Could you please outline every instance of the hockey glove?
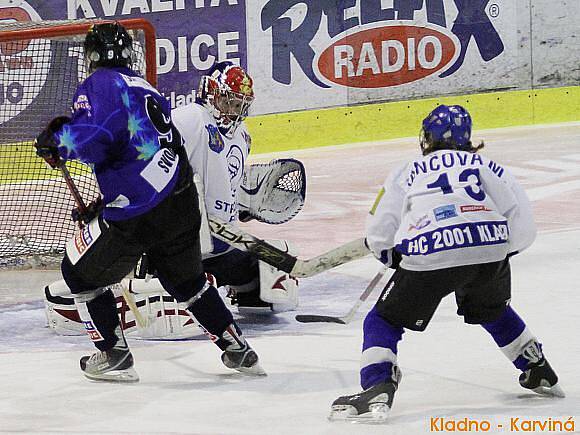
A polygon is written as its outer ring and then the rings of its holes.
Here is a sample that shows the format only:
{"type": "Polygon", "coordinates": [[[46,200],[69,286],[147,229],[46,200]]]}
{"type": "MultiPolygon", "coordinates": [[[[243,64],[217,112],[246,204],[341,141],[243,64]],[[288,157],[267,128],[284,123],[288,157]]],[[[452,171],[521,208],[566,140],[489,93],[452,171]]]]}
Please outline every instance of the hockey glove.
{"type": "Polygon", "coordinates": [[[393,248],[391,249],[383,250],[379,259],[383,264],[389,268],[396,270],[398,268],[402,258],[401,254],[393,248]]]}
{"type": "MultiPolygon", "coordinates": [[[[402,254],[395,250],[395,248],[391,248],[389,249],[381,250],[380,257],[375,252],[371,250],[377,259],[382,263],[389,268],[396,270],[399,266],[402,259],[402,254]]],[[[366,247],[370,250],[366,237],[364,242],[366,247]]]]}
{"type": "Polygon", "coordinates": [[[97,217],[104,207],[101,196],[88,205],[86,210],[83,212],[78,208],[74,208],[71,213],[73,221],[82,223],[87,224],[96,217],[97,217]]]}
{"type": "Polygon", "coordinates": [[[54,118],[42,132],[38,135],[33,144],[36,149],[36,154],[44,159],[49,166],[54,169],[58,167],[63,162],[58,151],[58,145],[55,139],[54,135],[62,126],[70,121],[70,118],[61,115],[60,117],[54,118]]]}

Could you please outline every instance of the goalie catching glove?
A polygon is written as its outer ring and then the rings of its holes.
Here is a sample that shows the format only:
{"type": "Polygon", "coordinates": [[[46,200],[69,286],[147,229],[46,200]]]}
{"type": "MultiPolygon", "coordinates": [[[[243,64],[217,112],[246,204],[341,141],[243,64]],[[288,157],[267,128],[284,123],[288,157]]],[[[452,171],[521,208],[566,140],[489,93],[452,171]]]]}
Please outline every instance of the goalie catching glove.
{"type": "Polygon", "coordinates": [[[291,220],[303,208],[306,192],[306,175],[304,167],[300,161],[293,159],[276,159],[266,164],[253,164],[246,168],[239,195],[238,201],[240,221],[245,222],[252,218],[268,224],[280,224],[291,220]]]}

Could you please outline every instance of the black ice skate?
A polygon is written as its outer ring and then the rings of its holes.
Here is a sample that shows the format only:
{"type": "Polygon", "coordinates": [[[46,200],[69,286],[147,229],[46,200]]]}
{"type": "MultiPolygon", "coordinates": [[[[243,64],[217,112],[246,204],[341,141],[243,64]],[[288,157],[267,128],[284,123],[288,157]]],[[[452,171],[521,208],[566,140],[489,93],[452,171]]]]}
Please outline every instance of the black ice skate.
{"type": "Polygon", "coordinates": [[[331,412],[328,418],[331,421],[348,421],[366,423],[385,423],[393,403],[394,396],[401,378],[401,373],[397,366],[394,366],[392,379],[375,385],[359,393],[340,397],[334,401],[331,407],[331,412]]]}
{"type": "Polygon", "coordinates": [[[264,376],[267,374],[260,365],[258,356],[241,335],[237,333],[234,326],[230,325],[225,331],[221,338],[229,343],[222,354],[221,359],[225,366],[243,373],[258,376],[264,376]]]}
{"type": "Polygon", "coordinates": [[[107,382],[130,383],[139,381],[139,376],[133,367],[134,361],[131,353],[124,339],[122,337],[114,347],[106,351],[98,351],[90,356],[83,356],[80,360],[80,366],[85,376],[89,379],[96,381],[107,382]]]}
{"type": "Polygon", "coordinates": [[[565,397],[565,393],[558,383],[558,377],[544,356],[538,343],[534,341],[530,341],[524,348],[522,355],[529,361],[527,370],[522,373],[519,378],[519,382],[522,387],[533,391],[537,394],[560,397],[565,397]]]}

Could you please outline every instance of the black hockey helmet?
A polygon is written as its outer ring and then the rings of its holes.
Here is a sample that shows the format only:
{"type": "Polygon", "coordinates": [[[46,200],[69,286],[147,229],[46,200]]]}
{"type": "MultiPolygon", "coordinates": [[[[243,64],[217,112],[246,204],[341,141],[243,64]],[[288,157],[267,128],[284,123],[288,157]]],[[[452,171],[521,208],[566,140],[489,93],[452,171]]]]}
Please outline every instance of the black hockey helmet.
{"type": "Polygon", "coordinates": [[[95,24],[91,26],[85,38],[84,45],[85,57],[88,63],[89,72],[93,71],[98,67],[116,67],[121,66],[130,67],[133,59],[133,42],[132,38],[124,27],[117,22],[106,22],[108,23],[95,24]]]}

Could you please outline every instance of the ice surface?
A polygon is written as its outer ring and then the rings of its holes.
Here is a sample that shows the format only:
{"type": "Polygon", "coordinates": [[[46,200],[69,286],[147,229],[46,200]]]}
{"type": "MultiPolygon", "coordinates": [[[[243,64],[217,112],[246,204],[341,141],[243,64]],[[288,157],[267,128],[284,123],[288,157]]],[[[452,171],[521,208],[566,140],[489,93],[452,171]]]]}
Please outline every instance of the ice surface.
{"type": "MultiPolygon", "coordinates": [[[[326,422],[330,403],[339,395],[358,391],[358,368],[362,318],[378,293],[371,297],[350,325],[295,323],[295,313],[345,315],[379,267],[373,258],[367,258],[301,282],[301,305],[299,311],[264,319],[238,319],[269,375],[265,378],[250,378],[228,371],[219,360],[219,351],[209,341],[154,342],[130,341],[142,382],[132,386],[91,383],[85,380],[78,367],[78,358],[93,348],[86,337],[57,337],[46,328],[41,299],[43,286],[58,277],[58,272],[36,271],[0,272],[0,432],[49,433],[334,434],[401,434],[429,433],[430,417],[467,418],[491,421],[493,430],[508,432],[511,417],[542,419],[575,418],[576,428],[580,422],[580,313],[580,291],[577,278],[580,256],[580,123],[563,125],[486,131],[475,136],[487,140],[485,154],[509,166],[523,183],[532,199],[540,234],[532,248],[513,259],[513,305],[544,344],[545,353],[560,376],[566,399],[550,399],[531,394],[518,387],[517,373],[482,328],[464,324],[456,315],[453,296],[444,300],[425,334],[407,332],[399,349],[403,378],[389,421],[385,426],[367,426],[326,422]]],[[[245,227],[260,236],[291,239],[306,258],[363,235],[365,215],[381,182],[396,163],[418,154],[414,139],[292,153],[305,162],[309,181],[306,208],[293,222],[277,227],[254,224],[245,227]]]]}

